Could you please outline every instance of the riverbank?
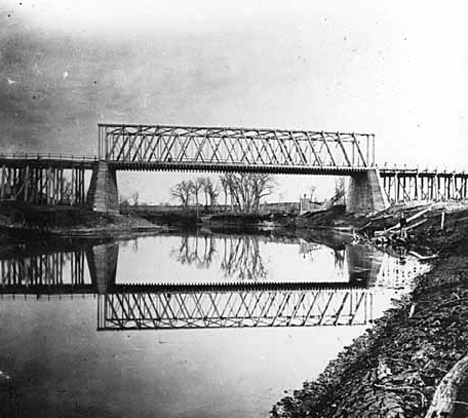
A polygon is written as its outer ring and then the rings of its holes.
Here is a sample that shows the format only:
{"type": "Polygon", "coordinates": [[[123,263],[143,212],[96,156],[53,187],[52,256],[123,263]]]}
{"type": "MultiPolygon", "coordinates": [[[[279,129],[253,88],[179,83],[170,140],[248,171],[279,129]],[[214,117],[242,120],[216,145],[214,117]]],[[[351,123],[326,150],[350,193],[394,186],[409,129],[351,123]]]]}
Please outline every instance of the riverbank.
{"type": "Polygon", "coordinates": [[[198,213],[181,209],[166,211],[155,211],[144,206],[138,207],[127,207],[122,214],[111,214],[94,212],[84,208],[63,206],[33,205],[15,202],[1,202],[0,207],[0,234],[31,237],[36,235],[73,236],[85,236],[89,235],[104,236],[112,236],[119,233],[153,231],[174,229],[194,230],[198,228],[207,228],[215,230],[261,231],[270,230],[284,230],[289,234],[295,230],[355,228],[361,226],[365,217],[345,213],[345,209],[343,205],[334,206],[326,210],[313,212],[302,215],[284,212],[262,214],[256,213],[242,213],[220,212],[213,213],[208,210],[202,210],[198,213]]]}
{"type": "MultiPolygon", "coordinates": [[[[412,294],[392,308],[361,337],[343,351],[335,361],[331,362],[322,374],[314,382],[305,382],[302,389],[294,391],[274,406],[271,416],[277,418],[313,417],[317,418],[376,417],[423,418],[426,413],[437,386],[456,362],[466,355],[468,338],[468,211],[464,209],[452,212],[447,217],[442,231],[437,209],[428,216],[426,224],[412,233],[410,244],[439,254],[432,270],[418,279],[415,289],[412,294]]],[[[459,397],[453,417],[467,416],[466,399],[459,397]]]]}
{"type": "Polygon", "coordinates": [[[150,207],[141,206],[127,208],[126,213],[131,216],[141,218],[153,223],[170,227],[189,229],[195,229],[198,227],[208,227],[228,229],[236,229],[253,228],[262,229],[270,227],[282,227],[292,220],[296,218],[296,215],[287,213],[248,213],[226,212],[214,212],[204,209],[197,212],[192,209],[187,211],[181,208],[168,211],[159,210],[155,210],[150,207]]]}
{"type": "Polygon", "coordinates": [[[11,202],[2,202],[0,206],[0,237],[11,241],[48,236],[75,237],[114,237],[138,233],[152,233],[167,229],[140,218],[115,214],[99,213],[80,208],[61,206],[37,206],[11,202]]]}

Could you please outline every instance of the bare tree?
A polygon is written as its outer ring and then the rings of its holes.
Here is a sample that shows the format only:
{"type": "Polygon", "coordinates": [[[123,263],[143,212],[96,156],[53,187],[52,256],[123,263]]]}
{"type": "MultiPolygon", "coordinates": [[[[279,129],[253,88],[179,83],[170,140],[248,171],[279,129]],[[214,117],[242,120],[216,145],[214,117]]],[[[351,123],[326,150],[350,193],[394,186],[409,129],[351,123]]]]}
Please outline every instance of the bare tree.
{"type": "Polygon", "coordinates": [[[180,200],[181,204],[186,208],[187,212],[190,200],[192,189],[192,183],[194,182],[184,180],[173,187],[170,190],[172,196],[177,199],[180,200]]]}
{"type": "Polygon", "coordinates": [[[216,203],[217,197],[219,196],[220,192],[218,184],[214,183],[211,179],[212,178],[207,178],[207,182],[205,184],[205,189],[204,189],[208,196],[210,201],[208,206],[214,206],[216,203]]]}
{"type": "Polygon", "coordinates": [[[229,185],[226,176],[221,176],[220,179],[221,188],[222,188],[225,199],[224,206],[225,204],[225,211],[227,211],[227,205],[229,190],[229,185]]]}
{"type": "Polygon", "coordinates": [[[227,192],[230,197],[231,207],[231,211],[233,211],[235,205],[241,212],[242,210],[245,193],[245,185],[242,180],[242,176],[245,174],[225,173],[221,178],[221,182],[225,183],[227,192]]]}
{"type": "Polygon", "coordinates": [[[252,185],[253,199],[253,209],[258,211],[260,204],[261,199],[272,194],[274,190],[275,184],[276,184],[272,175],[264,173],[260,173],[251,175],[250,180],[252,185]]]}
{"type": "Polygon", "coordinates": [[[219,189],[217,185],[213,184],[212,180],[208,177],[199,177],[194,180],[183,181],[171,188],[171,195],[182,203],[188,211],[189,204],[192,198],[194,201],[197,217],[199,213],[200,193],[202,192],[204,195],[205,206],[211,205],[215,204],[216,199],[219,194],[219,189]]]}
{"type": "Polygon", "coordinates": [[[190,189],[195,199],[196,212],[196,216],[198,219],[199,213],[199,195],[200,191],[203,187],[204,183],[204,179],[203,177],[199,177],[193,181],[189,181],[190,189]]]}
{"type": "Polygon", "coordinates": [[[235,202],[236,188],[236,184],[234,175],[231,173],[225,173],[224,175],[220,177],[220,181],[223,188],[223,190],[225,194],[225,198],[226,210],[227,208],[227,202],[229,196],[229,198],[231,208],[231,212],[235,211],[234,210],[235,202]]]}
{"type": "Polygon", "coordinates": [[[235,205],[239,211],[246,213],[258,211],[260,205],[261,199],[273,193],[275,184],[273,176],[269,174],[261,173],[225,173],[220,179],[226,198],[226,204],[228,194],[231,200],[231,205],[235,205]]]}
{"type": "Polygon", "coordinates": [[[201,177],[196,180],[201,184],[201,191],[203,191],[205,200],[205,208],[212,206],[216,203],[216,199],[219,194],[219,190],[218,185],[213,183],[212,179],[209,177],[201,177]]]}
{"type": "Polygon", "coordinates": [[[200,182],[202,193],[203,191],[205,203],[205,208],[207,208],[209,204],[208,187],[209,182],[211,181],[209,177],[201,177],[197,179],[200,182]]]}

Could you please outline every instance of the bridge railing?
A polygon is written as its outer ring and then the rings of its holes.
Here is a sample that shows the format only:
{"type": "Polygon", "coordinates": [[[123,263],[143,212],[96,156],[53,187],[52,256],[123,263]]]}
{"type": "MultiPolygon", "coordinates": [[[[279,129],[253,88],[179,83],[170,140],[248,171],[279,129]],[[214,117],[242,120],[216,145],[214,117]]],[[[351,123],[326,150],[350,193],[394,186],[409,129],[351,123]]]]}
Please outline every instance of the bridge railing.
{"type": "Polygon", "coordinates": [[[265,167],[273,166],[315,168],[359,168],[373,166],[375,158],[375,138],[373,134],[367,134],[296,130],[237,128],[169,126],[161,125],[99,124],[99,157],[111,162],[124,163],[128,165],[142,163],[162,163],[171,165],[184,164],[207,166],[211,165],[265,167]]]}
{"type": "Polygon", "coordinates": [[[13,160],[17,159],[28,160],[71,160],[75,161],[92,162],[98,160],[98,156],[80,155],[65,154],[43,153],[0,153],[0,159],[9,159],[13,160]]]}

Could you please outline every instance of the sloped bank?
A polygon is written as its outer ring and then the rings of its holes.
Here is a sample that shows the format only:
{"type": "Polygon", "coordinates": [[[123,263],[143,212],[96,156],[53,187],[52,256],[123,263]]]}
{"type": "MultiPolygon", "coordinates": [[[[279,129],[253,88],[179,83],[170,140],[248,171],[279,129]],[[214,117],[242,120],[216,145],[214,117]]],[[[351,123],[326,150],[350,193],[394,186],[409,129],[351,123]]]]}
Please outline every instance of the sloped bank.
{"type": "MultiPolygon", "coordinates": [[[[415,292],[386,313],[382,319],[376,321],[373,327],[340,354],[314,382],[304,382],[303,388],[284,398],[273,407],[271,416],[284,418],[307,417],[360,417],[425,417],[436,388],[456,362],[466,355],[468,346],[468,232],[466,213],[460,212],[449,221],[445,231],[438,231],[434,223],[414,236],[415,241],[441,251],[441,256],[432,271],[419,278],[415,292]]],[[[456,400],[453,417],[468,416],[467,403],[461,391],[456,400]]],[[[434,414],[433,418],[445,416],[441,414],[434,414]]]]}
{"type": "Polygon", "coordinates": [[[13,241],[48,236],[81,237],[113,237],[137,233],[153,233],[167,229],[140,218],[115,214],[98,213],[81,208],[61,206],[38,206],[23,204],[15,202],[3,202],[0,206],[0,237],[4,240],[13,241]]]}

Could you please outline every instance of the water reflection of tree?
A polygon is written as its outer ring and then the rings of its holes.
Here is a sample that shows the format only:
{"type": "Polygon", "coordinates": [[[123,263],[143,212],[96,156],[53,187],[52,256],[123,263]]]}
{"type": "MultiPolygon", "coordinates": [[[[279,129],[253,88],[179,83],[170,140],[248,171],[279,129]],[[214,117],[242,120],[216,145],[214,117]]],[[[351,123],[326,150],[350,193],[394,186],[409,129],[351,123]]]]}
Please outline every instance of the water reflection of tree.
{"type": "Polygon", "coordinates": [[[302,255],[305,260],[307,254],[310,261],[314,262],[314,252],[318,250],[322,247],[320,244],[318,244],[311,242],[301,242],[300,244],[299,251],[302,255]]]}
{"type": "MultiPolygon", "coordinates": [[[[314,263],[314,253],[322,249],[324,245],[313,243],[306,242],[308,243],[301,243],[300,248],[300,253],[303,254],[304,260],[307,254],[310,261],[314,263]]],[[[345,262],[345,250],[344,248],[340,250],[338,249],[332,248],[334,259],[334,266],[339,270],[343,270],[345,262]]]]}
{"type": "Polygon", "coordinates": [[[345,260],[345,249],[341,250],[333,250],[334,254],[334,263],[335,267],[339,269],[341,272],[344,268],[345,260]]]}
{"type": "Polygon", "coordinates": [[[258,281],[267,278],[268,272],[263,262],[260,252],[258,238],[251,236],[244,236],[240,237],[224,237],[224,252],[221,267],[224,271],[226,276],[237,281],[258,281]]]}
{"type": "Polygon", "coordinates": [[[181,242],[179,247],[171,251],[171,255],[174,259],[182,264],[194,265],[198,268],[209,268],[213,260],[214,254],[216,253],[215,240],[221,241],[224,248],[220,267],[224,272],[224,277],[238,281],[258,281],[266,278],[268,273],[260,253],[258,238],[251,236],[227,236],[223,238],[214,238],[210,236],[187,236],[182,237],[181,242]]]}
{"type": "Polygon", "coordinates": [[[176,260],[182,264],[194,265],[198,268],[208,268],[211,264],[216,251],[214,239],[210,236],[187,236],[182,237],[180,247],[172,250],[171,254],[176,260]]]}

